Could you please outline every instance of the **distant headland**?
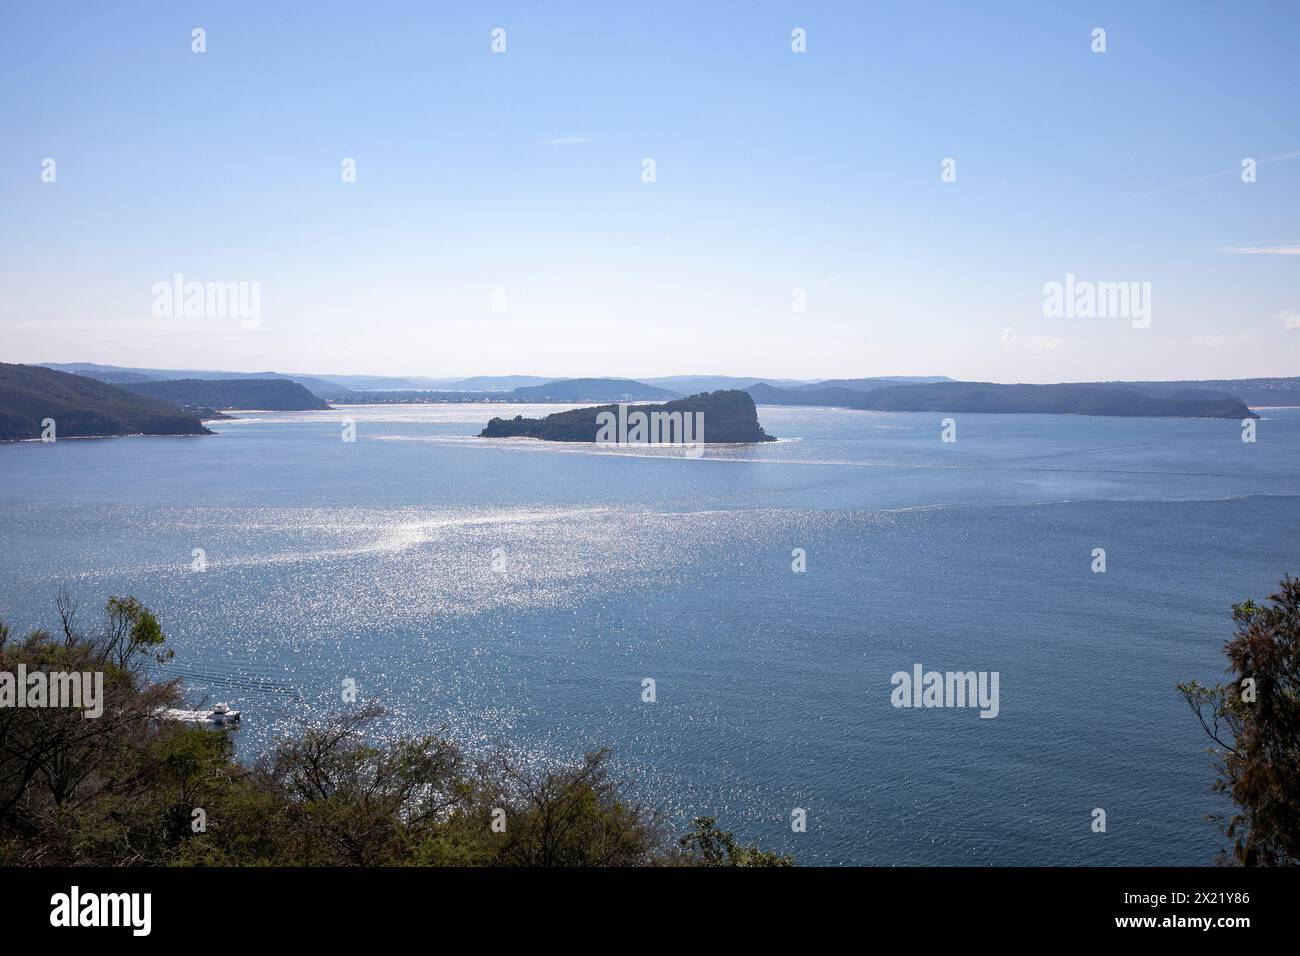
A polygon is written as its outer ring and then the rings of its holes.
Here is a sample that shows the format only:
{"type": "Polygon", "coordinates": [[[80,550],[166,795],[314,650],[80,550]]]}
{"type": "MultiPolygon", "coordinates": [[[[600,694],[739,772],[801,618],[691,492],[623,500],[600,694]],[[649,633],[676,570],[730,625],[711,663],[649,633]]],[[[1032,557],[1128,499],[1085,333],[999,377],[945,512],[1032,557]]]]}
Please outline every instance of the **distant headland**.
{"type": "Polygon", "coordinates": [[[130,392],[120,387],[81,376],[34,366],[0,363],[0,440],[14,441],[47,437],[56,440],[60,438],[135,435],[206,435],[211,433],[196,416],[169,402],[130,392]]]}
{"type": "Polygon", "coordinates": [[[264,379],[186,379],[124,383],[120,387],[135,393],[175,403],[188,410],[210,409],[214,410],[247,409],[282,411],[325,410],[331,407],[299,383],[283,379],[268,378],[264,379]]]}
{"type": "Polygon", "coordinates": [[[862,390],[838,386],[785,389],[759,383],[746,390],[759,404],[827,406],[874,411],[964,413],[1066,414],[1126,417],[1172,417],[1241,419],[1258,417],[1242,400],[1224,392],[1156,383],[1013,384],[950,381],[933,383],[885,386],[862,390]]]}

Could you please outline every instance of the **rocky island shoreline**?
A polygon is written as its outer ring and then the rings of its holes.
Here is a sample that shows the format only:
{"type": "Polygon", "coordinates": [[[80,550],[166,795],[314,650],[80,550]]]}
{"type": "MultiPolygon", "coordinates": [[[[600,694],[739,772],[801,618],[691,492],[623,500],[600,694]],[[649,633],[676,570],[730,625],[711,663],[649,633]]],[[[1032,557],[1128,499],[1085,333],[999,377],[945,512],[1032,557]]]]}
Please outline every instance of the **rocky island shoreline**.
{"type": "Polygon", "coordinates": [[[753,398],[742,390],[730,389],[703,393],[660,404],[611,404],[558,412],[541,418],[492,418],[479,436],[488,438],[525,437],[551,441],[615,444],[747,444],[777,440],[765,432],[759,422],[753,398]]]}

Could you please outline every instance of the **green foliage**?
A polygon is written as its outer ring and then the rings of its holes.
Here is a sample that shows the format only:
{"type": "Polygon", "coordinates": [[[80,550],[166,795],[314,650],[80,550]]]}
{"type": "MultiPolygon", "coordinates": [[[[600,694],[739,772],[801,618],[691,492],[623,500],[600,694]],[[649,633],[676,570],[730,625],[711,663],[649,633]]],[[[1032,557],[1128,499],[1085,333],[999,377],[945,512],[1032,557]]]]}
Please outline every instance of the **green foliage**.
{"type": "Polygon", "coordinates": [[[531,769],[504,755],[472,763],[457,745],[436,735],[376,740],[380,710],[371,706],[338,716],[281,741],[271,754],[249,767],[236,760],[230,731],[197,728],[164,718],[159,709],[176,704],[177,687],[148,681],[144,665],[163,655],[165,639],[156,617],[134,598],[110,597],[100,626],[87,636],[77,625],[75,603],[59,595],[60,635],[37,630],[18,643],[0,623],[0,671],[14,668],[103,671],[106,701],[102,717],[87,720],[77,711],[0,708],[0,865],[204,865],[465,866],[790,865],[790,860],[737,842],[710,821],[676,846],[665,839],[658,815],[625,798],[609,772],[609,750],[597,750],[572,766],[531,769]]]}
{"type": "MultiPolygon", "coordinates": [[[[155,714],[178,697],[174,685],[150,683],[144,676],[138,641],[162,641],[156,620],[133,599],[109,601],[101,628],[86,636],[76,628],[77,606],[61,594],[57,602],[63,633],[57,636],[37,630],[20,642],[0,628],[0,671],[12,673],[21,665],[29,671],[63,671],[102,675],[103,692],[101,716],[87,719],[82,708],[0,708],[0,861],[57,865],[101,859],[107,846],[136,847],[135,829],[156,826],[155,822],[134,823],[145,811],[152,766],[148,757],[156,737],[174,729],[158,725],[155,714]]],[[[133,863],[133,848],[111,862],[133,863]]]]}
{"type": "Polygon", "coordinates": [[[736,842],[731,832],[718,829],[715,819],[707,817],[695,818],[695,830],[679,838],[678,845],[682,862],[693,865],[755,867],[791,867],[794,862],[792,858],[768,851],[764,851],[753,845],[741,845],[736,842]]]}
{"type": "Polygon", "coordinates": [[[120,666],[137,654],[147,655],[152,652],[159,663],[173,656],[171,651],[155,652],[165,641],[161,627],[153,614],[133,597],[126,598],[110,597],[106,607],[106,624],[111,648],[117,655],[120,666]]]}
{"type": "Polygon", "coordinates": [[[1193,681],[1177,685],[1213,745],[1210,750],[1217,774],[1213,789],[1228,793],[1238,808],[1230,817],[1212,816],[1231,843],[1230,853],[1221,854],[1221,862],[1267,866],[1300,864],[1300,581],[1286,576],[1265,607],[1248,600],[1232,607],[1236,631],[1225,647],[1232,681],[1212,687],[1193,681]]]}

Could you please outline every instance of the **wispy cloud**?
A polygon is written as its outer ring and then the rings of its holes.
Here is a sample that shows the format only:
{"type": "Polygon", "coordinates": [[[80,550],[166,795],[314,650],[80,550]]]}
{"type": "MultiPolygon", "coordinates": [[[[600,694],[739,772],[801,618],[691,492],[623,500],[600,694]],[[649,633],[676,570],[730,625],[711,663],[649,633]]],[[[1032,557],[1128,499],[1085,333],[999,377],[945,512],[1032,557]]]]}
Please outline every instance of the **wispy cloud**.
{"type": "MultiPolygon", "coordinates": [[[[1172,184],[1143,193],[1142,196],[1152,196],[1179,189],[1231,176],[1240,176],[1242,170],[1240,166],[1233,168],[1212,173],[1177,183],[1172,184]]],[[[1264,166],[1293,159],[1300,158],[1300,149],[1286,153],[1258,160],[1256,166],[1264,166]]]]}
{"type": "Polygon", "coordinates": [[[596,141],[596,137],[586,136],[560,136],[537,139],[532,142],[542,145],[574,145],[591,143],[596,141]]]}
{"type": "Polygon", "coordinates": [[[1238,255],[1300,256],[1300,241],[1285,241],[1280,243],[1265,244],[1241,244],[1221,247],[1217,250],[1223,254],[1238,255]]]}
{"type": "Polygon", "coordinates": [[[1284,310],[1276,316],[1283,324],[1284,329],[1290,331],[1300,331],[1300,312],[1293,310],[1284,310]]]}
{"type": "Polygon", "coordinates": [[[1017,335],[1012,327],[1002,329],[1001,342],[1004,349],[1021,349],[1032,354],[1038,354],[1054,350],[1064,343],[1064,339],[1056,337],[1039,335],[1025,336],[1017,335]]]}

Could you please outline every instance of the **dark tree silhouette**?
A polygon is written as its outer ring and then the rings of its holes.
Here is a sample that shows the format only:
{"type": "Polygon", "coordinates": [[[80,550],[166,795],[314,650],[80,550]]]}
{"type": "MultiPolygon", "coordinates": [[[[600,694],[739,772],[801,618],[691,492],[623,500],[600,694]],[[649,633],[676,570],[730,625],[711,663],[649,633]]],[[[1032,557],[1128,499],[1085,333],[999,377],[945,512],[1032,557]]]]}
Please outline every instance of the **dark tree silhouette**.
{"type": "Polygon", "coordinates": [[[1287,576],[1263,608],[1250,601],[1232,606],[1237,627],[1233,638],[1225,645],[1232,681],[1211,688],[1196,681],[1177,685],[1209,738],[1217,775],[1213,789],[1229,793],[1238,808],[1231,816],[1211,816],[1231,843],[1230,852],[1221,853],[1220,861],[1243,865],[1272,866],[1300,864],[1300,581],[1287,576]]]}

